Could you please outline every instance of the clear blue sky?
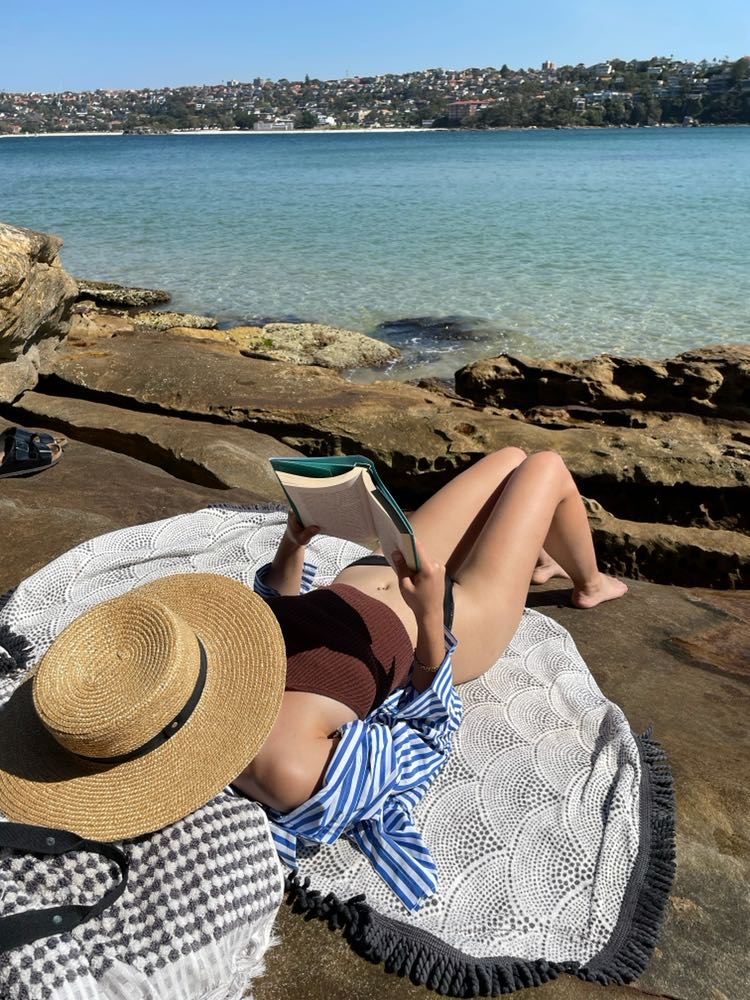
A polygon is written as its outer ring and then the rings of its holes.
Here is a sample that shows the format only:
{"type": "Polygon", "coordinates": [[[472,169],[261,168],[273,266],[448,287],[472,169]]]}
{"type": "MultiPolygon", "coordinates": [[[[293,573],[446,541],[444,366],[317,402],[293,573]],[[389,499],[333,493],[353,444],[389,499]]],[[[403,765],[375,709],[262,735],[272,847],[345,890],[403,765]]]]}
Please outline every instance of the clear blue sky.
{"type": "Polygon", "coordinates": [[[172,86],[230,79],[333,77],[407,71],[432,67],[539,66],[542,60],[588,64],[610,57],[639,58],[669,54],[685,59],[736,57],[750,53],[750,2],[743,0],[518,0],[387,0],[371,4],[352,0],[122,0],[4,0],[0,6],[0,91],[43,91],[172,86]]]}

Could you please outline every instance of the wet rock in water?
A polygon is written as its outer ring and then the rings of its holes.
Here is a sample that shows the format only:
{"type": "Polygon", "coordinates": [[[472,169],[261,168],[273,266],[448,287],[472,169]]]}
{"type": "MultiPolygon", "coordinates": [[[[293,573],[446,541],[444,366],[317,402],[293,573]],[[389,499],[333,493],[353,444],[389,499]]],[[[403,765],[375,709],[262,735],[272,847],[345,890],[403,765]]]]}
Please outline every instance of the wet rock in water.
{"type": "Polygon", "coordinates": [[[202,316],[192,314],[170,311],[163,311],[155,312],[144,311],[131,314],[131,320],[135,327],[139,329],[159,331],[163,331],[178,327],[185,327],[207,329],[215,329],[218,325],[218,320],[212,317],[202,316]]]}
{"type": "Polygon", "coordinates": [[[258,315],[247,316],[231,320],[238,327],[246,326],[263,327],[273,324],[300,324],[312,321],[308,318],[304,318],[295,314],[282,314],[277,316],[258,315]]]}
{"type": "Polygon", "coordinates": [[[456,373],[456,389],[463,396],[479,404],[526,410],[539,406],[585,405],[602,409],[630,409],[686,413],[736,420],[750,420],[750,344],[713,345],[685,352],[673,358],[660,361],[605,355],[579,361],[547,361],[507,354],[474,362],[456,373]]]}
{"type": "Polygon", "coordinates": [[[281,361],[297,365],[316,365],[337,370],[386,364],[398,358],[401,352],[395,347],[380,340],[356,332],[320,324],[305,323],[295,324],[272,323],[256,331],[250,327],[242,327],[223,332],[244,336],[246,343],[240,350],[247,357],[281,361]]]}
{"type": "Polygon", "coordinates": [[[39,367],[68,333],[70,313],[77,289],[74,280],[63,268],[57,256],[63,242],[58,237],[0,223],[0,402],[8,402],[36,384],[39,367]]]}
{"type": "Polygon", "coordinates": [[[126,308],[141,308],[168,303],[171,299],[171,295],[168,291],[160,289],[150,289],[132,286],[126,286],[112,282],[90,280],[77,278],[78,292],[78,300],[84,299],[92,301],[98,306],[126,308]]]}
{"type": "Polygon", "coordinates": [[[430,341],[482,341],[488,339],[489,334],[486,321],[458,316],[446,317],[418,317],[382,322],[375,330],[376,335],[397,343],[411,343],[414,339],[430,341]]]}

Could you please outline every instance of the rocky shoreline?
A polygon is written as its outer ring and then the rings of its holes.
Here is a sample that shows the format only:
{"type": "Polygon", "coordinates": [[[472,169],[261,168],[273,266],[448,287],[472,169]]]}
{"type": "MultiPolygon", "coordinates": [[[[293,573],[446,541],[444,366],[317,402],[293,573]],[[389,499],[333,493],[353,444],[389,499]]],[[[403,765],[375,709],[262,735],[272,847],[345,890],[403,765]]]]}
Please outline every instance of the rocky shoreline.
{"type": "MultiPolygon", "coordinates": [[[[658,949],[637,988],[617,989],[565,977],[542,988],[552,997],[585,1000],[629,995],[714,1000],[747,995],[746,926],[750,872],[743,776],[748,771],[746,700],[750,636],[750,483],[750,347],[714,346],[662,362],[607,357],[575,362],[549,362],[505,355],[478,361],[457,372],[455,388],[432,383],[352,382],[342,375],[372,348],[344,330],[258,327],[220,330],[214,319],[150,311],[168,304],[168,292],[105,287],[70,277],[59,264],[59,239],[0,224],[0,430],[12,423],[64,432],[70,440],[61,463],[37,476],[0,480],[0,594],[71,547],[98,534],[219,503],[248,504],[281,498],[266,459],[273,454],[365,453],[377,462],[402,503],[411,505],[491,449],[514,443],[530,451],[552,448],[563,454],[585,495],[601,563],[631,578],[631,595],[588,613],[571,608],[560,583],[533,589],[528,602],[567,626],[599,683],[623,708],[637,732],[653,724],[673,763],[678,801],[678,874],[658,949]]],[[[304,922],[285,908],[278,921],[284,944],[269,954],[269,972],[257,987],[259,1000],[285,998],[325,955],[327,1000],[371,996],[404,1000],[424,992],[350,955],[341,937],[304,922]]]]}
{"type": "Polygon", "coordinates": [[[553,362],[508,355],[479,360],[456,372],[454,389],[432,381],[354,383],[342,373],[387,365],[399,356],[398,348],[355,332],[309,323],[275,323],[219,329],[215,318],[164,311],[170,293],[157,289],[137,289],[69,277],[58,261],[59,239],[2,225],[0,237],[0,411],[5,420],[63,431],[69,438],[152,463],[184,481],[222,489],[243,488],[269,499],[279,497],[274,479],[265,471],[268,456],[282,448],[305,454],[362,453],[376,461],[403,504],[411,507],[486,452],[512,443],[531,451],[554,449],[564,456],[585,496],[602,564],[612,572],[660,583],[725,589],[750,587],[750,346],[714,345],[662,361],[604,356],[582,361],[553,362]]]}

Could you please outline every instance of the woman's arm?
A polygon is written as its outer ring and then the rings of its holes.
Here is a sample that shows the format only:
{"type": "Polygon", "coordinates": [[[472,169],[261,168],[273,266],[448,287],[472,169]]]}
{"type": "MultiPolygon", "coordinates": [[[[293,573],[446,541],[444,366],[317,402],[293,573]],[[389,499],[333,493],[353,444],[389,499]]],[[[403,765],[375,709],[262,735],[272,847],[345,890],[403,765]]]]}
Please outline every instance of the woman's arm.
{"type": "Polygon", "coordinates": [[[294,596],[299,594],[305,558],[305,546],[319,530],[318,526],[302,527],[294,512],[289,511],[286,529],[264,581],[269,586],[275,589],[281,596],[294,596]]]}
{"type": "Polygon", "coordinates": [[[421,692],[431,685],[436,671],[446,657],[443,605],[445,578],[445,567],[431,559],[425,552],[419,540],[415,540],[421,568],[418,572],[411,572],[400,552],[393,552],[392,557],[399,579],[399,587],[404,600],[413,612],[417,623],[417,641],[415,649],[415,666],[411,681],[413,687],[421,692]]]}

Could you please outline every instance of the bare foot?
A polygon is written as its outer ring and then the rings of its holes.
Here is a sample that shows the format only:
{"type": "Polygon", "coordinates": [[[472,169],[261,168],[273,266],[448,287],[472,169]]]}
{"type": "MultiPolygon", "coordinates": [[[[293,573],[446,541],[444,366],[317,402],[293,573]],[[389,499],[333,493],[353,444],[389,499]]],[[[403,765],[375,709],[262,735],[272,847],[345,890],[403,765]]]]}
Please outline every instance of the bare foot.
{"type": "Polygon", "coordinates": [[[573,606],[582,609],[590,609],[603,602],[621,597],[628,591],[628,586],[623,581],[599,572],[598,577],[594,583],[584,588],[574,589],[571,599],[573,606]]]}
{"type": "Polygon", "coordinates": [[[562,567],[545,552],[542,552],[533,571],[531,579],[531,583],[537,585],[546,583],[550,579],[554,577],[569,579],[569,576],[562,567]]]}

